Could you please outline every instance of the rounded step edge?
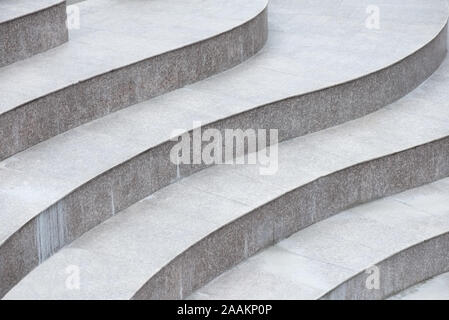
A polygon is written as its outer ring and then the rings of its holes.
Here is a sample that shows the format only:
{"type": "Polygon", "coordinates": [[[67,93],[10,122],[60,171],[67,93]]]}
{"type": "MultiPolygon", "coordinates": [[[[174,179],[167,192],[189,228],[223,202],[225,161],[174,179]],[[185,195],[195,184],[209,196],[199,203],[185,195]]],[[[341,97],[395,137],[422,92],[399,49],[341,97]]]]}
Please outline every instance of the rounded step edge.
{"type": "Polygon", "coordinates": [[[19,1],[10,1],[0,3],[0,10],[4,7],[0,15],[0,68],[59,46],[68,41],[68,31],[66,25],[67,14],[66,13],[66,0],[54,0],[40,1],[36,4],[33,4],[34,0],[21,0],[19,1]],[[26,10],[28,5],[27,3],[31,4],[27,12],[26,10]],[[20,11],[14,8],[20,6],[20,11]]]}
{"type": "MultiPolygon", "coordinates": [[[[319,178],[285,194],[253,210],[218,229],[185,250],[154,274],[136,293],[132,298],[140,300],[155,299],[183,299],[223,273],[261,250],[274,244],[306,227],[351,207],[436,181],[449,176],[449,136],[422,145],[375,159],[360,163],[319,178]]],[[[449,258],[445,255],[446,267],[449,258]]],[[[367,277],[364,274],[363,286],[367,277]]],[[[449,241],[449,235],[444,241],[449,241]]],[[[340,291],[345,293],[345,287],[340,291]]]]}
{"type": "Polygon", "coordinates": [[[0,150],[0,161],[50,138],[88,122],[102,117],[113,112],[141,102],[212,76],[238,65],[256,54],[266,43],[268,36],[268,0],[259,0],[264,2],[263,9],[255,16],[233,28],[206,39],[147,58],[70,85],[8,110],[0,115],[0,142],[2,146],[0,150]]]}
{"type": "MultiPolygon", "coordinates": [[[[233,268],[204,286],[187,298],[191,300],[264,299],[313,300],[324,295],[357,274],[364,271],[364,290],[382,291],[386,285],[395,284],[405,270],[389,268],[387,270],[396,272],[394,280],[389,274],[385,276],[383,266],[381,270],[377,263],[412,247],[449,231],[449,210],[445,210],[449,204],[449,178],[445,179],[351,208],[301,230],[279,243],[264,250],[233,268]]],[[[431,284],[418,284],[419,290],[414,287],[400,292],[397,298],[413,299],[449,296],[448,286],[449,272],[445,276],[431,284]]],[[[434,272],[436,268],[431,264],[415,264],[412,260],[406,261],[417,269],[434,272]]],[[[353,299],[363,298],[349,295],[353,299]]],[[[348,297],[338,297],[342,300],[348,297]]]]}
{"type": "Polygon", "coordinates": [[[386,299],[408,288],[431,278],[449,271],[449,232],[446,232],[409,247],[381,261],[375,265],[379,276],[379,288],[373,288],[366,285],[368,275],[365,271],[361,272],[340,284],[319,298],[322,300],[375,300],[386,299]]]}
{"type": "MultiPolygon", "coordinates": [[[[170,151],[177,142],[171,141],[167,136],[167,140],[149,149],[93,178],[57,201],[45,210],[37,214],[0,243],[0,290],[0,297],[4,296],[8,291],[33,269],[64,246],[115,214],[177,180],[179,176],[186,177],[207,167],[206,165],[182,165],[178,167],[170,162],[170,151]],[[45,232],[49,238],[57,239],[51,245],[36,239],[45,232]],[[83,209],[78,203],[84,203],[83,209]]],[[[217,128],[224,134],[224,128],[281,128],[279,135],[280,142],[346,122],[373,112],[398,99],[416,87],[433,73],[445,58],[447,50],[447,22],[438,35],[425,46],[406,58],[386,68],[354,80],[317,91],[273,102],[203,126],[202,130],[206,130],[210,127],[217,128]]],[[[189,130],[191,138],[194,130],[189,130]]]]}

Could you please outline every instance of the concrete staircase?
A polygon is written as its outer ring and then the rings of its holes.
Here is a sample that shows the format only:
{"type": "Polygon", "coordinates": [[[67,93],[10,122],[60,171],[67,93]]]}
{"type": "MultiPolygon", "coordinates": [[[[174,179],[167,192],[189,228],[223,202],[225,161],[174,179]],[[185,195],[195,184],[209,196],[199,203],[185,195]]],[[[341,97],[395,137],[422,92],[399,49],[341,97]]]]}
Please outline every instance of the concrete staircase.
{"type": "Polygon", "coordinates": [[[94,0],[78,4],[82,27],[70,34],[70,41],[62,47],[31,58],[3,69],[0,76],[1,99],[0,118],[1,131],[0,142],[2,146],[0,160],[5,158],[75,127],[120,109],[183,86],[227,69],[241,62],[259,50],[266,40],[266,0],[254,0],[249,7],[237,1],[217,1],[209,0],[205,3],[176,1],[133,1],[129,3],[117,0],[94,0]]]}
{"type": "MultiPolygon", "coordinates": [[[[89,0],[78,4],[81,14],[81,29],[71,31],[69,43],[0,69],[0,261],[0,296],[18,299],[94,299],[241,298],[261,297],[284,298],[384,298],[449,269],[447,261],[432,259],[410,277],[401,277],[404,268],[417,268],[424,254],[434,256],[449,248],[444,234],[448,216],[410,207],[390,198],[345,211],[351,207],[395,194],[449,177],[449,62],[446,58],[448,4],[442,0],[415,0],[406,2],[345,0],[285,1],[258,1],[115,0],[89,0]],[[259,165],[174,164],[169,155],[180,133],[193,137],[209,128],[226,129],[278,129],[280,143],[269,147],[270,154],[279,154],[276,174],[261,175],[259,165]],[[363,269],[376,262],[389,280],[381,290],[368,291],[360,286],[363,269]],[[365,27],[367,5],[380,8],[380,30],[365,27]],[[80,269],[80,288],[67,288],[67,268],[72,265],[80,269]],[[384,238],[365,237],[369,232],[386,234],[384,238]],[[257,266],[265,272],[251,274],[257,266]],[[253,257],[259,250],[275,245],[253,257]],[[225,271],[223,276],[204,286],[225,271]]],[[[246,154],[236,151],[229,160],[244,160],[267,150],[243,150],[246,154]]],[[[435,184],[442,191],[434,196],[444,206],[448,183],[444,180],[435,184]]],[[[409,191],[419,195],[422,189],[409,191]]]]}
{"type": "MultiPolygon", "coordinates": [[[[381,299],[440,273],[449,271],[449,258],[447,254],[449,242],[449,179],[446,179],[350,209],[306,228],[294,234],[290,237],[259,253],[222,275],[189,297],[192,299],[381,299]],[[379,288],[370,287],[370,276],[375,271],[379,276],[379,288]]],[[[406,292],[400,296],[408,296],[406,292]]]]}

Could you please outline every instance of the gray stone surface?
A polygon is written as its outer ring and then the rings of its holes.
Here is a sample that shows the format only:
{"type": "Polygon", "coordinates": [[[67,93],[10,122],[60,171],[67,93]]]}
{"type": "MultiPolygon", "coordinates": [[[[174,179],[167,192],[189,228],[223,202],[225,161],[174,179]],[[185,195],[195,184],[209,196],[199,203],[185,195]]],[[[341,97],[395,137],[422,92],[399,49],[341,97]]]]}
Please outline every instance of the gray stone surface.
{"type": "MultiPolygon", "coordinates": [[[[407,105],[413,94],[386,108],[358,120],[279,144],[279,171],[273,176],[260,176],[256,165],[227,165],[208,168],[161,189],[142,201],[115,215],[83,235],[42,263],[12,289],[6,298],[48,299],[142,299],[183,298],[215,277],[264,248],[316,222],[355,205],[449,176],[449,130],[445,121],[426,116],[425,101],[423,107],[407,114],[407,105]],[[67,290],[65,269],[69,264],[78,266],[85,281],[80,290],[67,290]],[[112,269],[107,264],[108,256],[117,260],[112,269]],[[407,130],[411,123],[421,130],[407,130]],[[248,197],[242,198],[241,191],[247,189],[248,197]]],[[[286,240],[282,248],[309,256],[320,264],[307,266],[307,270],[329,270],[329,279],[320,279],[315,286],[310,283],[294,297],[304,297],[310,293],[318,295],[360,270],[413,242],[418,243],[448,227],[446,213],[431,219],[430,215],[395,200],[383,217],[379,212],[386,207],[381,203],[350,210],[345,214],[323,221],[299,232],[298,243],[308,242],[310,246],[296,246],[297,242],[286,240]],[[332,267],[345,264],[344,273],[332,267]],[[398,215],[405,210],[410,213],[402,218],[398,215]],[[329,223],[334,223],[339,227],[334,230],[329,223]],[[323,233],[315,228],[328,228],[323,233]],[[369,218],[363,217],[365,211],[369,218]]],[[[436,189],[447,191],[443,186],[448,181],[441,181],[436,189]]],[[[442,105],[439,111],[443,117],[449,109],[442,105]]],[[[297,264],[302,262],[288,256],[297,264]]],[[[406,194],[395,196],[401,200],[406,194]]]]}
{"type": "Polygon", "coordinates": [[[449,300],[449,273],[445,273],[440,275],[418,284],[411,287],[389,298],[392,300],[449,300]]]}
{"type": "Polygon", "coordinates": [[[67,42],[68,38],[68,33],[66,25],[66,5],[64,0],[2,0],[0,3],[0,67],[19,61],[48,50],[67,42]]]}
{"type": "Polygon", "coordinates": [[[449,244],[449,233],[446,232],[408,248],[377,263],[381,277],[381,285],[379,290],[367,290],[366,285],[366,273],[362,272],[349,279],[327,293],[320,299],[382,299],[401,291],[410,286],[423,281],[433,276],[449,271],[449,259],[447,255],[447,248],[449,244]]]}
{"type": "MultiPolygon", "coordinates": [[[[382,299],[409,286],[449,269],[449,260],[447,256],[449,221],[449,180],[445,179],[434,183],[350,209],[298,232],[277,244],[259,253],[225,273],[191,295],[188,299],[315,299],[319,298],[334,299],[382,299]],[[379,267],[379,288],[370,290],[365,286],[369,275],[365,271],[373,266],[379,267]],[[415,206],[415,198],[428,201],[426,208],[415,206]],[[440,211],[440,205],[447,205],[444,213],[440,211]]],[[[394,297],[394,299],[432,297],[447,298],[447,276],[442,276],[417,287],[412,288],[394,297]],[[436,286],[439,290],[434,292],[436,286]]]]}
{"type": "Polygon", "coordinates": [[[205,78],[230,68],[254,55],[265,43],[267,36],[267,0],[256,0],[246,4],[239,1],[208,0],[200,2],[189,0],[152,1],[138,0],[121,1],[117,0],[92,0],[76,4],[80,13],[80,28],[71,30],[69,43],[51,51],[4,68],[0,69],[0,141],[0,159],[3,159],[51,137],[120,109],[205,78]]]}
{"type": "MultiPolygon", "coordinates": [[[[0,124],[3,128],[1,159],[69,129],[118,109],[189,83],[173,76],[171,69],[157,79],[151,78],[154,73],[151,64],[120,71],[120,67],[212,35],[230,24],[235,26],[235,19],[218,24],[217,19],[203,21],[208,27],[203,29],[199,20],[199,12],[195,13],[194,28],[184,13],[182,19],[175,16],[182,8],[178,0],[169,10],[171,19],[177,19],[176,27],[169,28],[169,20],[158,9],[148,8],[152,15],[157,14],[152,24],[145,22],[146,32],[141,30],[138,37],[129,34],[140,21],[133,17],[135,8],[121,8],[116,1],[106,13],[93,14],[104,5],[104,0],[93,0],[79,4],[82,18],[81,30],[71,32],[71,42],[62,48],[0,73],[1,103],[0,124]],[[21,82],[23,88],[19,90],[10,84],[21,82]],[[189,24],[180,34],[180,23],[189,24]],[[139,73],[150,70],[150,79],[139,73]],[[119,11],[120,18],[112,18],[115,11],[119,11]],[[168,30],[161,32],[158,25],[162,25],[168,30]],[[105,71],[109,77],[97,77],[105,71]],[[141,41],[142,37],[148,37],[149,42],[141,41]],[[84,96],[81,102],[74,96],[84,96]]],[[[349,2],[339,6],[324,4],[334,10],[325,14],[316,5],[277,1],[271,4],[272,13],[270,40],[265,52],[252,62],[256,67],[250,72],[230,73],[232,83],[221,76],[226,85],[203,85],[204,89],[232,96],[241,96],[265,104],[313,91],[358,78],[392,65],[424,46],[439,33],[446,20],[446,3],[440,0],[393,5],[377,0],[384,13],[382,28],[378,30],[367,29],[364,25],[366,5],[349,2]],[[401,15],[401,19],[396,23],[393,15],[401,15]],[[383,50],[388,47],[389,55],[383,54],[383,50]],[[417,11],[425,13],[417,17],[417,11]]],[[[336,108],[340,121],[349,119],[354,113],[359,115],[386,104],[410,91],[434,70],[444,55],[443,43],[437,43],[431,53],[416,55],[413,69],[408,62],[387,69],[363,80],[349,83],[346,92],[338,88],[342,100],[325,108],[336,108]],[[347,92],[359,84],[358,96],[350,99],[347,92]],[[346,97],[351,105],[364,102],[366,107],[348,108],[346,97]],[[346,114],[340,106],[346,106],[346,114]],[[373,100],[380,92],[384,93],[373,100]]],[[[255,21],[252,30],[246,30],[246,34],[255,41],[240,39],[247,45],[257,46],[247,54],[246,58],[264,43],[266,35],[255,21]]],[[[234,18],[254,14],[254,2],[236,11],[230,3],[222,1],[221,5],[226,7],[221,12],[234,18]]],[[[312,130],[321,124],[327,125],[332,119],[317,120],[305,123],[302,130],[312,130]]],[[[206,59],[203,71],[213,73],[221,70],[208,70],[221,64],[206,59]]],[[[276,113],[278,104],[274,104],[270,110],[274,121],[287,125],[276,113]]],[[[305,98],[306,102],[290,100],[290,109],[296,105],[316,102],[305,98]]],[[[202,4],[208,16],[216,17],[215,11],[202,4]]],[[[151,0],[146,6],[159,8],[159,4],[151,0]]],[[[237,47],[227,54],[246,52],[237,47]]],[[[188,63],[182,70],[195,67],[187,58],[188,63]]],[[[193,74],[187,71],[183,73],[189,81],[193,74]]],[[[185,53],[197,58],[198,51],[185,53]]],[[[259,21],[263,26],[266,21],[260,16],[259,21]]],[[[223,62],[223,55],[213,58],[223,62]]],[[[142,3],[138,13],[143,15],[142,3]]],[[[211,52],[206,48],[201,48],[202,52],[211,52]]],[[[321,114],[314,109],[307,112],[321,114]]],[[[298,111],[290,110],[296,117],[298,111]]],[[[237,53],[236,59],[243,58],[237,53]]]]}
{"type": "MultiPolygon", "coordinates": [[[[410,57],[377,73],[361,78],[367,72],[389,66],[392,57],[399,58],[408,54],[387,39],[386,34],[395,35],[391,27],[373,41],[399,49],[386,60],[383,54],[377,59],[366,55],[372,48],[356,52],[364,63],[344,73],[340,70],[351,65],[353,60],[340,59],[349,52],[336,56],[333,66],[319,63],[334,47],[325,47],[321,58],[295,56],[301,46],[306,46],[313,39],[295,37],[296,31],[309,26],[311,21],[298,22],[295,32],[276,31],[282,25],[278,20],[283,14],[283,8],[273,3],[274,13],[270,28],[275,35],[267,47],[257,56],[242,65],[215,77],[120,111],[55,137],[0,163],[2,206],[0,242],[11,243],[4,256],[13,257],[11,246],[20,246],[21,237],[17,230],[29,223],[36,238],[47,220],[49,229],[64,221],[64,233],[57,228],[50,233],[56,235],[57,243],[40,248],[29,246],[31,252],[16,255],[3,270],[10,278],[1,292],[6,291],[41,260],[58,250],[61,244],[69,243],[94,226],[157,190],[202,168],[181,166],[179,176],[175,166],[169,162],[168,155],[172,142],[166,142],[174,129],[191,129],[194,120],[222,128],[253,126],[281,129],[281,138],[285,139],[346,121],[373,111],[398,93],[404,94],[436,68],[445,52],[445,29],[437,36],[443,24],[422,28],[416,26],[422,33],[407,40],[414,45],[405,47],[409,49],[428,44],[410,57]],[[368,98],[362,89],[391,78],[381,76],[398,69],[414,73],[410,87],[395,87],[396,93],[368,98]],[[284,69],[293,61],[309,70],[307,74],[317,76],[318,82],[299,74],[293,76],[284,69]],[[355,81],[306,95],[300,93],[348,80],[355,77],[355,81]],[[429,69],[423,73],[415,74],[417,61],[423,62],[429,69]],[[336,99],[341,102],[339,113],[332,107],[336,99]],[[39,219],[43,212],[55,219],[39,219]],[[326,78],[331,70],[335,71],[335,78],[326,78]],[[248,111],[259,105],[265,105],[255,111],[248,111]],[[238,90],[240,85],[246,85],[246,90],[238,90]],[[20,262],[26,267],[14,268],[20,262]],[[277,85],[270,89],[270,83],[277,85]]],[[[207,268],[195,282],[181,285],[187,293],[262,247],[340,209],[332,198],[316,201],[314,194],[325,194],[339,187],[337,177],[328,174],[357,175],[369,174],[373,181],[379,181],[379,188],[365,185],[359,198],[348,197],[340,205],[363,201],[430,181],[445,175],[445,140],[429,144],[416,152],[412,148],[406,157],[422,157],[412,161],[415,167],[401,169],[400,157],[384,157],[447,136],[446,123],[425,114],[408,115],[407,111],[384,110],[357,122],[348,123],[346,129],[337,133],[331,130],[282,144],[288,151],[280,152],[284,169],[274,176],[263,178],[269,185],[252,193],[244,204],[236,191],[261,181],[256,167],[238,168],[252,177],[236,179],[240,183],[223,190],[206,190],[217,193],[233,190],[232,194],[224,196],[250,208],[256,204],[263,205],[256,215],[235,215],[241,218],[241,224],[231,225],[227,231],[231,233],[255,225],[254,233],[248,233],[248,239],[236,237],[232,246],[236,251],[226,260],[209,267],[207,262],[218,257],[199,259],[197,268],[207,268]],[[316,218],[291,206],[301,194],[302,208],[316,206],[316,218]],[[442,160],[423,170],[416,170],[420,162],[438,159],[442,160]],[[412,124],[424,129],[409,137],[408,130],[398,130],[412,124]],[[273,208],[282,212],[282,218],[271,224],[273,208]],[[391,135],[387,138],[376,138],[373,133],[386,131],[391,135]],[[325,149],[337,146],[342,150],[337,157],[333,155],[338,151],[325,149]],[[401,182],[384,190],[389,180],[401,182]],[[363,162],[367,165],[349,169],[355,164],[363,162]],[[242,242],[247,244],[246,251],[239,246],[242,242]],[[422,175],[406,176],[415,171],[422,175]],[[402,179],[396,179],[393,168],[402,179]],[[383,156],[383,160],[369,161],[383,156]],[[318,179],[327,174],[328,179],[318,179]],[[285,194],[275,201],[267,202],[285,194]]],[[[317,44],[325,45],[329,39],[325,32],[361,30],[337,28],[344,13],[339,12],[322,30],[315,25],[317,44]]],[[[214,171],[195,184],[200,191],[212,179],[228,179],[228,172],[214,171]]],[[[352,42],[351,51],[371,36],[365,29],[363,35],[352,42]]],[[[407,97],[392,106],[397,109],[410,103],[407,97]]],[[[190,263],[189,254],[179,256],[178,263],[190,263]]],[[[446,103],[437,105],[443,118],[447,112],[446,103]]],[[[224,234],[218,234],[214,241],[225,244],[224,234]]],[[[160,286],[161,292],[150,291],[161,298],[168,293],[160,286]]],[[[163,272],[176,272],[177,268],[168,266],[163,272]]],[[[440,8],[441,3],[436,1],[428,8],[440,8]]],[[[349,186],[344,192],[355,192],[349,186]]],[[[357,11],[357,4],[348,9],[357,11]]],[[[220,220],[219,226],[230,220],[220,220]]],[[[158,276],[151,281],[163,281],[158,276]]],[[[431,99],[442,99],[439,94],[431,99]]],[[[151,293],[143,290],[143,296],[151,293]]]]}

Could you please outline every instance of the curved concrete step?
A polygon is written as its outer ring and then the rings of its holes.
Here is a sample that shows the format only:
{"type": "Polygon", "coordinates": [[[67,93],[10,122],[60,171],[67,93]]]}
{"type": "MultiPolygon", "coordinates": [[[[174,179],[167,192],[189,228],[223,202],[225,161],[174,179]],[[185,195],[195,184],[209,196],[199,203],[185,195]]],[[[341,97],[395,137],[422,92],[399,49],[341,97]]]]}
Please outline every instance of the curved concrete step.
{"type": "Polygon", "coordinates": [[[19,61],[37,54],[43,52],[67,42],[68,38],[68,34],[66,24],[66,4],[64,0],[2,0],[0,3],[0,67],[19,61]]]}
{"type": "Polygon", "coordinates": [[[447,253],[449,245],[449,178],[437,182],[367,204],[350,209],[302,230],[273,246],[262,251],[219,277],[190,296],[193,299],[381,299],[423,280],[449,269],[449,260],[447,253]],[[375,279],[379,279],[377,287],[375,279]]]}
{"type": "MultiPolygon", "coordinates": [[[[417,37],[404,30],[409,37],[391,32],[401,27],[401,23],[391,25],[371,40],[372,35],[368,32],[353,38],[349,47],[362,63],[352,70],[353,60],[343,59],[351,52],[335,50],[339,43],[328,44],[328,33],[340,34],[340,42],[348,38],[348,32],[354,29],[342,22],[341,11],[321,29],[315,30],[317,45],[328,46],[323,52],[326,57],[324,65],[321,56],[312,55],[305,57],[297,56],[291,46],[298,48],[311,44],[311,38],[296,37],[293,31],[275,32],[284,25],[278,21],[288,21],[298,29],[309,27],[319,7],[312,7],[294,23],[285,18],[285,7],[272,3],[270,32],[274,37],[260,55],[229,71],[198,83],[104,117],[46,141],[0,163],[0,181],[1,205],[0,254],[3,258],[0,273],[3,294],[32,269],[59,249],[99,223],[172,182],[202,169],[206,165],[175,165],[171,163],[169,153],[175,142],[169,141],[175,129],[192,129],[198,120],[217,128],[279,128],[280,139],[284,140],[344,122],[373,111],[410,90],[437,67],[446,52],[445,19],[440,25],[415,27],[423,33],[417,37]],[[407,58],[364,77],[365,72],[379,69],[387,59],[405,55],[401,50],[415,48],[418,43],[428,43],[407,58]],[[285,73],[292,70],[293,62],[305,67],[297,74],[285,73]],[[379,54],[389,45],[392,53],[385,61],[385,55],[379,54]],[[316,79],[311,82],[303,74],[312,72],[316,79]],[[367,40],[370,45],[363,49],[359,46],[367,40]],[[311,90],[333,85],[325,89],[302,94],[311,90]],[[386,39],[398,36],[395,42],[386,39]],[[327,51],[336,55],[327,57],[327,51]],[[353,81],[343,82],[354,77],[353,81]]],[[[346,10],[360,12],[356,2],[346,10]]],[[[296,12],[291,11],[292,19],[298,16],[296,12]]]]}
{"type": "Polygon", "coordinates": [[[75,4],[79,9],[80,29],[71,31],[69,43],[48,52],[0,69],[0,160],[56,135],[117,110],[202,79],[232,67],[253,55],[264,45],[267,35],[266,0],[256,0],[245,4],[237,0],[207,0],[203,1],[185,0],[131,0],[127,1],[113,0],[91,0],[75,4]]]}
{"type": "MultiPolygon", "coordinates": [[[[275,175],[260,176],[258,165],[226,165],[210,167],[170,185],[128,208],[89,231],[38,266],[11,290],[7,298],[57,299],[130,299],[183,298],[212,279],[260,250],[312,224],[350,207],[449,176],[449,112],[447,94],[449,60],[440,70],[413,93],[382,110],[354,121],[279,144],[279,169],[275,175]],[[66,287],[66,269],[72,265],[79,270],[82,284],[79,290],[71,290],[66,287]]],[[[16,264],[10,263],[9,270],[17,269],[16,264]]],[[[399,240],[392,245],[405,244],[399,240]]]]}
{"type": "Polygon", "coordinates": [[[394,300],[449,300],[449,273],[446,273],[439,275],[415,285],[389,298],[389,299],[394,300]]]}

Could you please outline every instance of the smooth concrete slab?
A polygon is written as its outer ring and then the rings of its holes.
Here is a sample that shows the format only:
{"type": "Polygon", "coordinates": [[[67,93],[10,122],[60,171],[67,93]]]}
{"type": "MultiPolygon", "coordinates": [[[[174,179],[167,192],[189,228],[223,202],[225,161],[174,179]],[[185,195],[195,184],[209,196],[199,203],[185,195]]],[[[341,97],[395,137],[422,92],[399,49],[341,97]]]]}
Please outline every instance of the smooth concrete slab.
{"type": "MultiPolygon", "coordinates": [[[[105,220],[165,186],[195,172],[199,168],[180,167],[180,172],[169,160],[168,154],[171,145],[166,143],[176,129],[191,130],[195,121],[227,127],[242,127],[256,123],[261,116],[261,127],[279,128],[282,140],[322,129],[369,113],[400,94],[404,94],[414,86],[380,97],[364,96],[357,88],[358,78],[344,88],[337,86],[306,101],[301,100],[303,90],[307,91],[306,74],[293,77],[285,68],[301,45],[302,37],[296,37],[296,32],[281,31],[260,54],[239,67],[201,82],[117,112],[46,141],[0,163],[2,176],[0,189],[2,205],[0,237],[5,255],[9,257],[19,246],[22,254],[8,260],[4,282],[11,286],[37,265],[62,247],[105,220]],[[44,242],[40,237],[47,229],[57,243],[39,247],[44,242]],[[17,232],[24,226],[30,229],[30,235],[17,232]],[[248,86],[249,90],[239,90],[235,83],[248,86]],[[268,103],[268,107],[255,109],[259,103],[268,103]],[[294,94],[300,94],[294,100],[284,99],[294,94]],[[327,104],[335,106],[335,101],[339,101],[336,111],[327,104]],[[286,111],[296,107],[293,116],[286,111]],[[358,93],[362,95],[360,101],[353,96],[358,93]],[[229,92],[222,92],[222,87],[229,87],[229,92]],[[269,103],[283,97],[279,103],[269,103]],[[299,47],[291,47],[297,40],[299,47]],[[275,84],[275,89],[270,89],[270,83],[275,84]]],[[[366,118],[361,122],[349,123],[345,132],[326,131],[306,139],[283,144],[290,151],[280,152],[282,165],[285,169],[264,178],[269,185],[252,193],[250,197],[242,197],[238,190],[251,190],[251,185],[259,180],[257,168],[241,167],[244,176],[247,170],[251,178],[234,179],[240,183],[223,190],[210,190],[217,193],[234,189],[235,201],[250,206],[272,200],[288,191],[304,185],[322,176],[356,164],[445,137],[448,128],[440,119],[392,110],[386,110],[366,118]],[[405,129],[411,123],[420,125],[424,130],[419,135],[408,137],[408,130],[399,130],[395,122],[402,123],[405,129]],[[336,157],[325,148],[339,146],[343,153],[336,157]],[[375,139],[375,132],[389,132],[389,138],[375,139]],[[392,137],[402,143],[396,145],[392,137]]],[[[402,88],[404,70],[417,71],[415,63],[427,61],[429,69],[414,78],[423,80],[422,76],[431,73],[445,53],[446,34],[440,29],[446,20],[441,19],[441,24],[433,30],[441,32],[432,42],[428,42],[435,34],[426,34],[427,45],[410,60],[406,59],[387,69],[395,74],[391,79],[400,80],[402,88]]],[[[326,33],[359,29],[346,29],[344,22],[338,30],[344,12],[327,24],[318,26],[314,33],[321,44],[326,45],[329,38],[326,33]]],[[[325,80],[331,68],[310,56],[311,60],[296,58],[307,68],[314,66],[320,70],[322,85],[339,83],[325,80]]],[[[352,60],[343,59],[341,55],[333,63],[339,76],[360,76],[367,70],[363,67],[354,73],[342,73],[337,69],[351,64],[352,60]]],[[[211,181],[227,180],[227,173],[220,175],[216,172],[195,183],[200,191],[211,181]]],[[[286,7],[273,2],[273,17],[283,17],[286,7]]],[[[362,88],[375,87],[377,75],[362,84],[362,88]]],[[[363,27],[362,36],[354,45],[371,37],[363,27]]],[[[281,224],[277,237],[290,232],[281,224]]],[[[386,35],[372,40],[378,44],[387,39],[386,35]]],[[[299,20],[297,30],[308,27],[299,20]]],[[[447,109],[443,103],[439,111],[444,115],[447,109]]],[[[401,100],[395,106],[407,105],[407,100],[401,100]]],[[[325,47],[324,52],[333,52],[335,47],[325,47]]],[[[318,11],[310,15],[311,20],[320,15],[318,11]]],[[[398,187],[408,187],[417,182],[410,182],[398,187]]],[[[348,9],[354,10],[358,8],[355,2],[348,9]]],[[[275,34],[276,24],[272,23],[270,27],[275,34]]],[[[365,57],[368,49],[357,54],[365,57]]],[[[377,60],[378,68],[386,61],[377,60]]],[[[366,64],[374,63],[369,55],[366,64]]],[[[310,10],[321,10],[312,5],[310,10]]],[[[379,93],[387,92],[378,87],[379,93]]]]}
{"type": "MultiPolygon", "coordinates": [[[[272,247],[262,251],[222,275],[191,295],[188,299],[317,299],[360,272],[364,271],[395,254],[426,240],[449,231],[449,180],[445,179],[440,181],[348,210],[300,231],[272,247]],[[417,197],[430,200],[426,208],[415,207],[413,199],[417,197]],[[446,204],[446,210],[443,215],[439,209],[440,204],[446,204]]],[[[411,288],[393,297],[393,299],[428,299],[433,297],[448,298],[448,276],[446,274],[411,288]]],[[[380,268],[380,286],[388,286],[382,282],[387,281],[380,268]]],[[[398,269],[396,282],[403,278],[398,269]]],[[[366,272],[365,281],[370,274],[366,272]]]]}
{"type": "Polygon", "coordinates": [[[445,273],[413,286],[389,298],[392,300],[449,300],[449,273],[445,273]]]}
{"type": "Polygon", "coordinates": [[[260,49],[267,39],[266,0],[256,0],[246,4],[239,1],[208,0],[204,1],[158,0],[154,1],[138,0],[121,1],[117,0],[91,0],[72,5],[69,13],[70,41],[63,46],[13,65],[0,69],[0,144],[0,160],[5,158],[51,137],[120,109],[197,81],[230,68],[250,57],[260,49]]]}
{"type": "Polygon", "coordinates": [[[68,33],[66,25],[66,3],[62,0],[2,0],[0,3],[0,67],[25,59],[58,46],[68,41],[68,33]]]}

